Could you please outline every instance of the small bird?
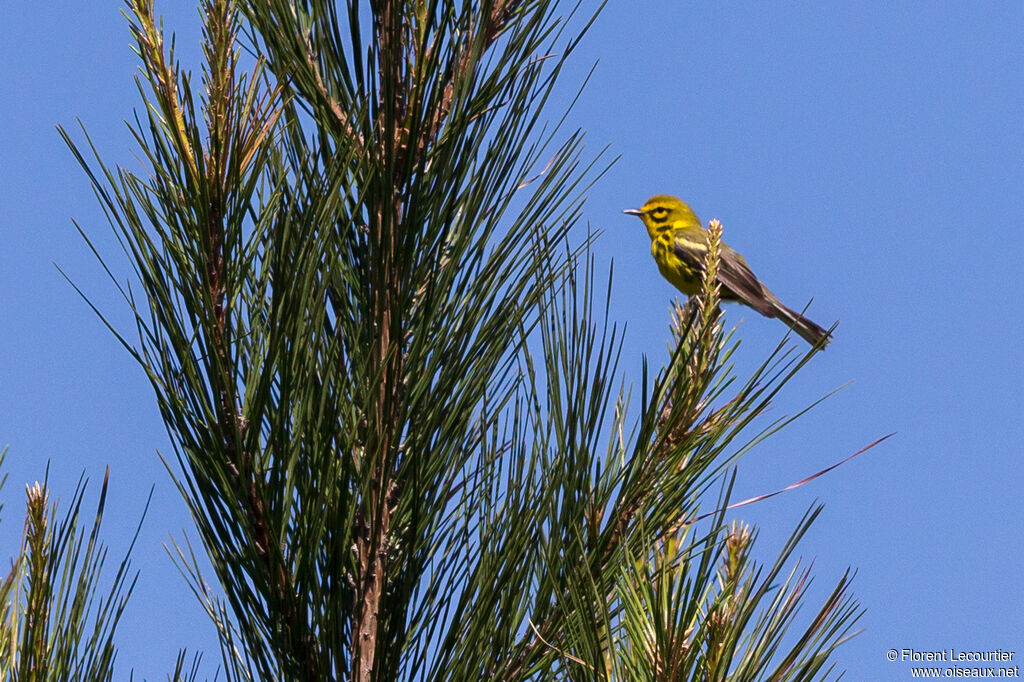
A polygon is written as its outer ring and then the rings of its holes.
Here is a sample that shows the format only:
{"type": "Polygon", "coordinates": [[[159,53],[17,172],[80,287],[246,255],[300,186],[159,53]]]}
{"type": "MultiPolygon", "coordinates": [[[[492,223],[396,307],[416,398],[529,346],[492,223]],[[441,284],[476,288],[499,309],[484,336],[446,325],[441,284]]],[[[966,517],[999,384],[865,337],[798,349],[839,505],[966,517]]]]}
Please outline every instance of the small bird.
{"type": "MultiPolygon", "coordinates": [[[[647,200],[641,208],[623,210],[625,214],[637,216],[642,220],[652,241],[652,254],[662,275],[678,289],[689,297],[700,292],[708,235],[697,216],[687,204],[674,196],[656,195],[647,200]]],[[[768,318],[779,318],[811,345],[824,347],[830,340],[829,332],[783,304],[753,273],[742,256],[723,242],[720,248],[718,272],[721,300],[737,301],[750,307],[768,318]]]]}

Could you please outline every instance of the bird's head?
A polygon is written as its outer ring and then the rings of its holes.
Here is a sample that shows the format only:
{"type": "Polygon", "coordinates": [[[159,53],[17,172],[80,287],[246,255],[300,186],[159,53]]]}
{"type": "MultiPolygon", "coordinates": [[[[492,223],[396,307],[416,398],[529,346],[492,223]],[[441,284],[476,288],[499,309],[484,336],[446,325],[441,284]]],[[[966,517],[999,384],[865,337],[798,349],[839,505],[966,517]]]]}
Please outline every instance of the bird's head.
{"type": "Polygon", "coordinates": [[[623,213],[639,217],[644,223],[652,237],[666,229],[688,226],[701,226],[700,220],[689,206],[684,202],[676,197],[665,195],[656,195],[647,200],[640,209],[625,209],[623,213]]]}

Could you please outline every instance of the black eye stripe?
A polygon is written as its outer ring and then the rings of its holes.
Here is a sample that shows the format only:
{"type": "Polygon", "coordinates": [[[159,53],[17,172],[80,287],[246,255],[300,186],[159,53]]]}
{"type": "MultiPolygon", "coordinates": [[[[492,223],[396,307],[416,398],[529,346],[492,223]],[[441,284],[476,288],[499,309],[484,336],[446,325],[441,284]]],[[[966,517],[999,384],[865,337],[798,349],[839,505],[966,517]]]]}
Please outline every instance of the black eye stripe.
{"type": "Polygon", "coordinates": [[[665,220],[669,212],[667,208],[661,207],[651,209],[650,214],[654,220],[659,221],[665,220]]]}

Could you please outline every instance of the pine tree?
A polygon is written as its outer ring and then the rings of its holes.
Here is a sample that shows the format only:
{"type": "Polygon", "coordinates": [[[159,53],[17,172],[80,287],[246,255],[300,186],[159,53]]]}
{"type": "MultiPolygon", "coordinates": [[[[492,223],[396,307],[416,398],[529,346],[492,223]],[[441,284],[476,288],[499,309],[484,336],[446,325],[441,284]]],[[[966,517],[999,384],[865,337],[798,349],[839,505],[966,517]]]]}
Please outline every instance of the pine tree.
{"type": "Polygon", "coordinates": [[[803,680],[831,675],[831,656],[858,616],[845,575],[805,626],[796,622],[810,571],[796,567],[792,551],[820,509],[809,511],[773,564],[761,566],[752,559],[753,530],[726,521],[732,466],[740,454],[781,425],[750,432],[784,382],[808,360],[781,348],[752,376],[740,382],[726,369],[733,345],[722,329],[712,277],[696,303],[675,313],[673,350],[660,371],[643,375],[636,408],[618,381],[622,332],[600,308],[582,202],[602,166],[584,156],[581,134],[548,124],[546,104],[588,18],[558,15],[558,0],[244,0],[205,0],[202,82],[180,67],[149,0],[129,0],[145,106],[134,126],[143,171],[108,166],[66,138],[91,179],[133,271],[129,287],[112,278],[136,318],[134,334],[111,329],[149,377],[176,453],[171,468],[216,576],[202,576],[188,546],[178,554],[219,633],[226,680],[803,680]]]}

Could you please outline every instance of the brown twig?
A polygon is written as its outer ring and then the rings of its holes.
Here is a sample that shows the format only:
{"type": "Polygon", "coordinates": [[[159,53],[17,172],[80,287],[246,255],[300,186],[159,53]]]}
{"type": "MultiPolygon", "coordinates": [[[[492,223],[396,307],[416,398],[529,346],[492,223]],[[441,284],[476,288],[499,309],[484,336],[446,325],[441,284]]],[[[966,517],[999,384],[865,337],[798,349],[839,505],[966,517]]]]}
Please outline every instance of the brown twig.
{"type": "Polygon", "coordinates": [[[330,94],[323,80],[317,59],[309,45],[307,43],[306,56],[306,62],[315,83],[318,95],[327,105],[327,109],[331,115],[339,134],[359,151],[363,149],[364,142],[361,136],[344,111],[337,99],[330,94]]]}
{"type": "MultiPolygon", "coordinates": [[[[471,28],[466,34],[461,49],[461,53],[450,80],[444,87],[439,104],[428,126],[426,140],[429,142],[435,140],[440,130],[451,111],[456,85],[464,79],[475,67],[477,59],[474,59],[473,48],[478,37],[471,28]]],[[[495,0],[483,30],[482,43],[477,58],[485,52],[501,34],[525,0],[495,0]]]]}
{"type": "Polygon", "coordinates": [[[675,525],[667,532],[671,532],[713,516],[722,512],[735,509],[762,501],[795,489],[804,485],[850,461],[895,435],[894,432],[877,439],[841,460],[821,470],[783,488],[772,492],[760,495],[729,505],[723,509],[705,513],[687,521],[675,525]]]}
{"type": "Polygon", "coordinates": [[[532,620],[528,619],[528,624],[540,641],[549,648],[555,651],[564,658],[584,666],[592,671],[595,670],[594,666],[587,663],[584,660],[570,654],[564,650],[555,646],[544,638],[532,620]]]}

